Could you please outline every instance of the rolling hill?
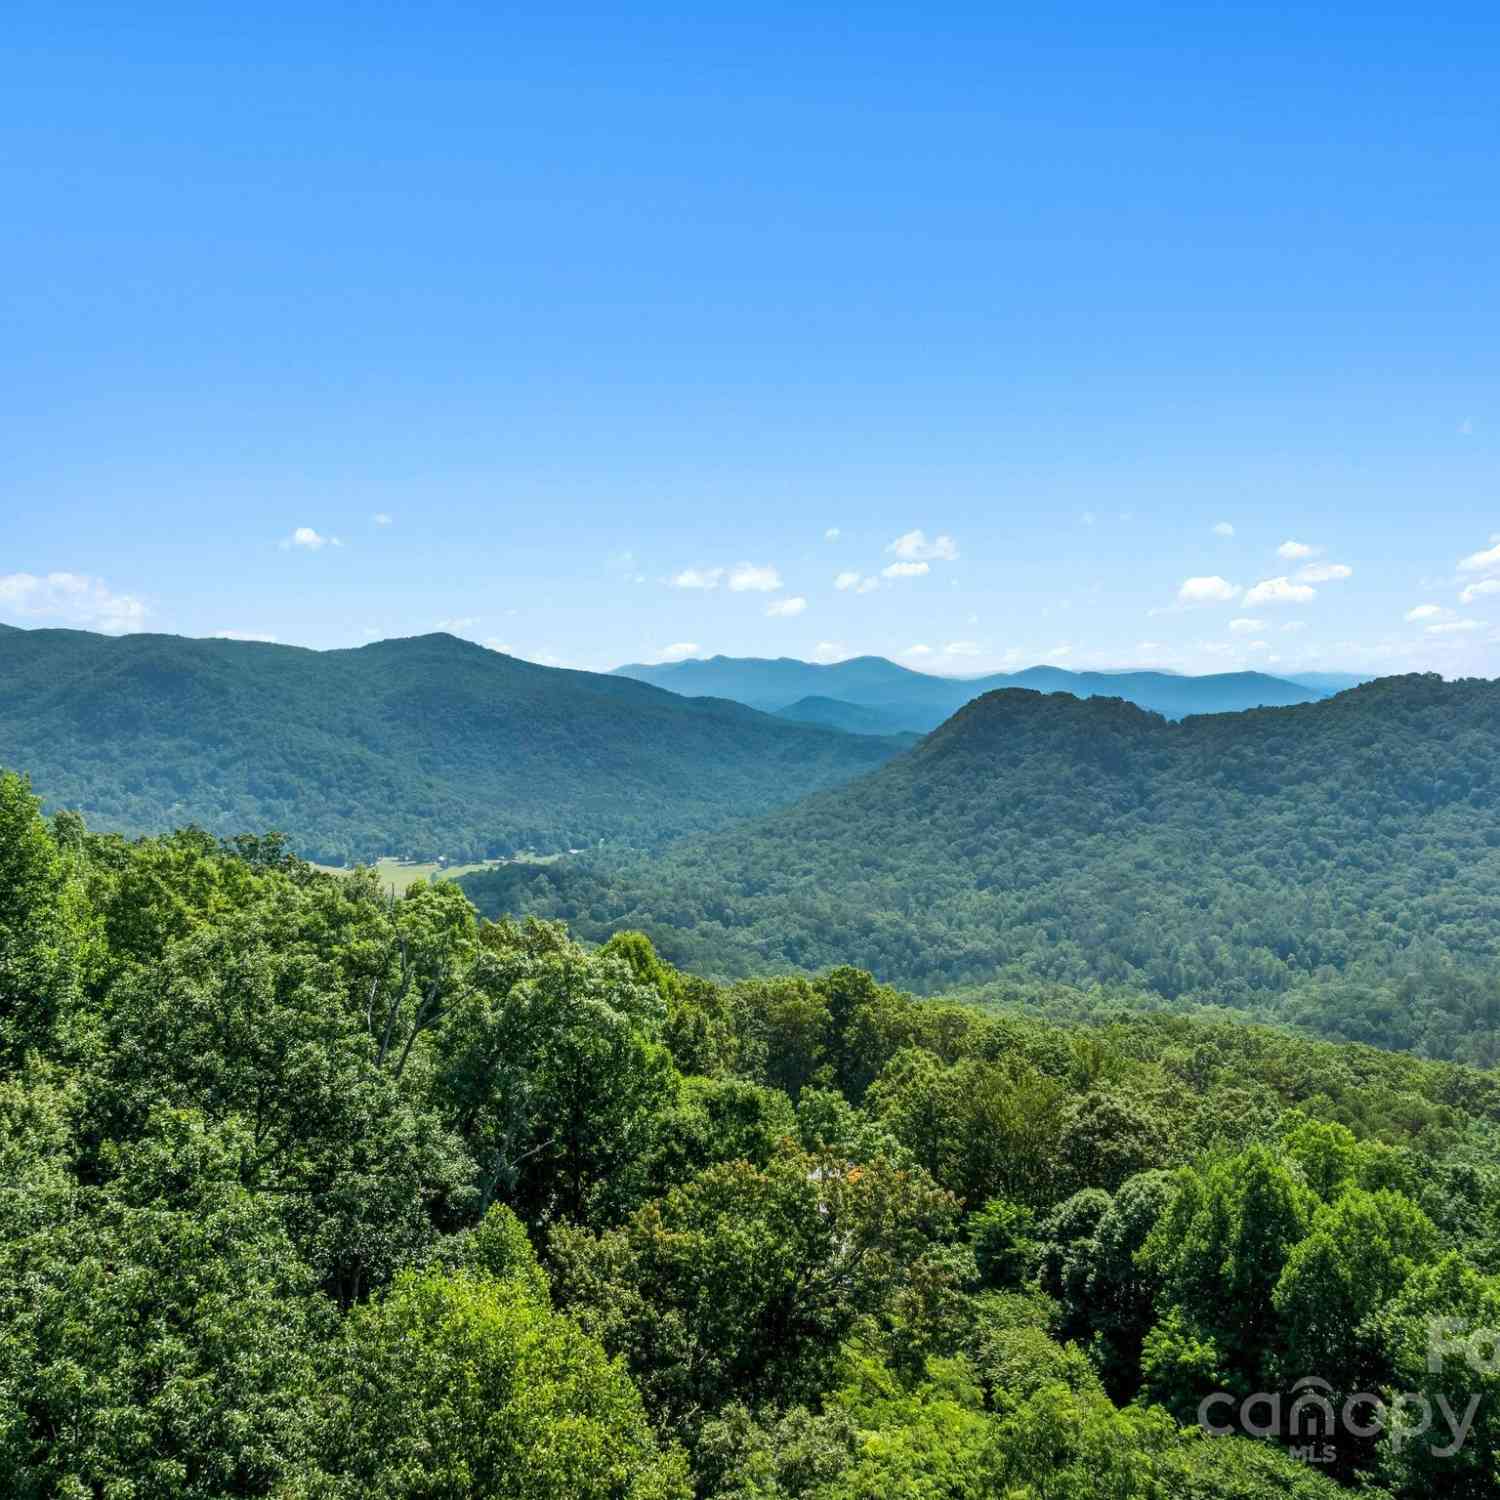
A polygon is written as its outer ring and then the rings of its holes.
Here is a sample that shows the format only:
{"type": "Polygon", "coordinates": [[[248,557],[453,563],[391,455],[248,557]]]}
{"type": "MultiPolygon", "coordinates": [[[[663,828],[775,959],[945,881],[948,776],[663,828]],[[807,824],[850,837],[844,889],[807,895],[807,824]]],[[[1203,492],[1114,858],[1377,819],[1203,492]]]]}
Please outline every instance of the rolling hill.
{"type": "Polygon", "coordinates": [[[872,769],[905,745],[766,716],[733,702],[682,697],[626,678],[538,666],[441,634],[324,652],[260,643],[140,634],[115,638],[72,630],[0,630],[0,765],[26,771],[49,807],[75,807],[98,827],[141,834],[192,822],[218,834],[278,828],[308,857],[338,862],[390,853],[474,859],[529,847],[547,851],[614,841],[648,845],[777,806],[872,769]]]}
{"type": "Polygon", "coordinates": [[[1075,672],[1049,665],[970,679],[946,678],[916,671],[879,657],[861,657],[826,665],[793,660],[719,657],[662,664],[621,666],[616,673],[684,695],[726,698],[772,713],[798,709],[788,716],[852,728],[862,721],[867,727],[860,732],[929,732],[966,704],[988,692],[1011,688],[1119,698],[1170,718],[1314,702],[1335,690],[1323,683],[1288,681],[1254,671],[1190,677],[1166,672],[1075,672]],[[863,720],[854,711],[868,711],[863,720]]]}
{"type": "Polygon", "coordinates": [[[904,715],[900,711],[870,707],[837,699],[815,696],[808,696],[775,711],[778,716],[799,722],[820,724],[852,733],[880,735],[905,734],[910,741],[920,738],[919,734],[903,728],[904,715]]]}
{"type": "Polygon", "coordinates": [[[1488,1062],[1500,1057],[1500,683],[1411,676],[1382,680],[1312,705],[1169,721],[1119,700],[1006,690],[978,698],[907,754],[854,782],[720,835],[685,842],[652,861],[595,860],[562,870],[477,876],[465,883],[481,909],[559,913],[590,937],[639,926],[674,960],[722,975],[857,962],[891,981],[931,992],[1017,973],[1072,984],[1117,985],[1179,1002],[1226,1005],[1355,1037],[1488,1062]]]}

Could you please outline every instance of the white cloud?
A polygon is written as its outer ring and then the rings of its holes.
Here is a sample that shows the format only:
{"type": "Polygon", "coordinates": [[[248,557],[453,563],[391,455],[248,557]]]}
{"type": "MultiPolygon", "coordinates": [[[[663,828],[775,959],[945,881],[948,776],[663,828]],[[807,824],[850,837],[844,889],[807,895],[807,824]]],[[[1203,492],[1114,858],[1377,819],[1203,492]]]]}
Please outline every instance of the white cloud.
{"type": "Polygon", "coordinates": [[[393,524],[393,518],[387,513],[381,512],[377,512],[371,518],[374,525],[378,527],[387,527],[393,524]]]}
{"type": "Polygon", "coordinates": [[[463,635],[472,630],[479,622],[479,617],[451,617],[437,621],[433,627],[434,631],[459,635],[463,635]]]}
{"type": "Polygon", "coordinates": [[[700,650],[699,644],[687,642],[679,642],[663,647],[658,654],[658,659],[665,662],[680,661],[697,655],[700,650]]]}
{"type": "Polygon", "coordinates": [[[946,561],[958,559],[959,551],[952,537],[942,533],[929,542],[923,530],[915,529],[900,536],[884,549],[901,559],[909,561],[942,560],[946,561]]]}
{"type": "Polygon", "coordinates": [[[1444,609],[1437,604],[1429,603],[1416,606],[1409,610],[1405,615],[1405,620],[1410,623],[1415,623],[1436,618],[1445,613],[1444,609]]]}
{"type": "Polygon", "coordinates": [[[890,564],[882,570],[882,576],[887,578],[910,577],[920,576],[928,574],[931,566],[925,561],[903,561],[890,564]]]}
{"type": "Polygon", "coordinates": [[[246,642],[277,644],[280,640],[276,636],[262,633],[236,630],[220,630],[212,633],[210,638],[246,642]]]}
{"type": "Polygon", "coordinates": [[[1460,603],[1466,605],[1472,603],[1477,598],[1495,593],[1500,592],[1500,579],[1488,579],[1466,586],[1459,595],[1460,603]]]}
{"type": "Polygon", "coordinates": [[[280,540],[278,544],[281,550],[290,550],[294,548],[312,551],[318,551],[326,546],[341,547],[342,543],[339,538],[321,534],[312,527],[299,526],[288,536],[280,540]]]}
{"type": "Polygon", "coordinates": [[[502,654],[515,655],[513,647],[497,637],[488,637],[481,643],[488,649],[502,654]]]}
{"type": "Polygon", "coordinates": [[[837,590],[841,591],[858,590],[863,580],[859,571],[847,570],[839,573],[834,580],[834,585],[837,590]]]}
{"type": "Polygon", "coordinates": [[[693,567],[682,570],[671,579],[672,587],[694,590],[712,590],[718,587],[724,573],[724,568],[706,568],[693,567]]]}
{"type": "Polygon", "coordinates": [[[1471,632],[1483,628],[1485,622],[1470,618],[1428,625],[1425,632],[1429,635],[1446,635],[1471,632]]]}
{"type": "Polygon", "coordinates": [[[1228,602],[1239,596],[1240,588],[1217,575],[1193,577],[1186,579],[1178,590],[1178,601],[1183,604],[1192,604],[1228,602]]]}
{"type": "Polygon", "coordinates": [[[140,628],[149,612],[146,605],[137,596],[112,592],[101,578],[66,572],[53,572],[41,577],[23,572],[0,577],[0,616],[28,619],[56,619],[72,625],[97,629],[106,633],[125,633],[140,628]]]}
{"type": "Polygon", "coordinates": [[[1070,656],[1073,650],[1072,646],[1067,643],[1061,643],[1051,648],[1046,654],[1048,660],[1058,660],[1070,656]]]}
{"type": "Polygon", "coordinates": [[[924,644],[914,644],[904,649],[900,654],[905,657],[921,658],[934,654],[931,646],[924,644]]]}
{"type": "Polygon", "coordinates": [[[1295,633],[1304,631],[1307,627],[1306,622],[1302,620],[1296,620],[1284,624],[1280,627],[1283,633],[1295,633]]]}
{"type": "Polygon", "coordinates": [[[1264,628],[1264,622],[1255,618],[1240,617],[1230,621],[1228,626],[1229,630],[1238,634],[1254,633],[1264,628]]]}
{"type": "Polygon", "coordinates": [[[1297,604],[1311,602],[1316,596],[1316,591],[1305,584],[1292,582],[1289,578],[1283,576],[1260,581],[1246,593],[1243,601],[1246,606],[1253,607],[1259,604],[1297,604]]]}
{"type": "Polygon", "coordinates": [[[1345,564],[1310,564],[1300,569],[1296,575],[1297,580],[1307,583],[1321,583],[1344,580],[1352,576],[1353,569],[1345,564]]]}
{"type": "Polygon", "coordinates": [[[1225,521],[1220,521],[1213,526],[1212,530],[1215,535],[1225,538],[1232,538],[1235,534],[1235,528],[1232,523],[1225,521]]]}
{"type": "Polygon", "coordinates": [[[765,611],[766,615],[772,617],[794,617],[803,613],[807,606],[807,601],[804,597],[796,596],[772,602],[765,611]]]}
{"type": "Polygon", "coordinates": [[[729,572],[728,585],[731,591],[740,592],[751,591],[768,592],[780,589],[783,585],[778,571],[773,566],[760,566],[741,561],[729,572]]]}
{"type": "Polygon", "coordinates": [[[817,644],[812,654],[812,660],[822,664],[827,664],[847,659],[850,654],[848,649],[843,643],[824,641],[817,644]]]}
{"type": "Polygon", "coordinates": [[[979,656],[981,650],[979,643],[971,641],[961,640],[948,643],[943,649],[943,654],[948,656],[967,657],[979,656]]]}
{"type": "Polygon", "coordinates": [[[824,537],[826,541],[837,541],[841,535],[841,529],[838,527],[830,527],[825,530],[824,537]]]}
{"type": "Polygon", "coordinates": [[[1276,549],[1278,556],[1289,561],[1296,561],[1312,557],[1323,551],[1321,547],[1314,546],[1294,540],[1286,540],[1276,549]]]}
{"type": "Polygon", "coordinates": [[[1492,535],[1490,539],[1492,545],[1488,548],[1469,555],[1459,561],[1458,566],[1460,571],[1468,572],[1487,571],[1500,568],[1500,535],[1492,535]]]}

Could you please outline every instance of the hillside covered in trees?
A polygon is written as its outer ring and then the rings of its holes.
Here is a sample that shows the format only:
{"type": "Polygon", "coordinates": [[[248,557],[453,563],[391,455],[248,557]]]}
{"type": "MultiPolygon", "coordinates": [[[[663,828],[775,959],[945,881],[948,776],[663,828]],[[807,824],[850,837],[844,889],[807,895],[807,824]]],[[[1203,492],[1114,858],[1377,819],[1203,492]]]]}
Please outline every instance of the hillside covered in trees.
{"type": "Polygon", "coordinates": [[[70,813],[45,822],[19,778],[3,776],[0,794],[0,1473],[15,1497],[631,1500],[1384,1500],[1490,1496],[1500,1452],[1500,1376],[1467,1342],[1500,1320],[1500,1092],[1494,1074],[1242,1026],[1143,1016],[1077,1027],[910,999],[855,968],[717,985],[666,966],[638,933],[586,952],[557,924],[483,924],[451,882],[388,899],[371,878],[320,875],[267,837],[221,845],[197,831],[138,843],[92,834],[70,813]],[[1284,1392],[1273,1422],[1246,1397],[1284,1392]],[[1452,1332],[1431,1361],[1433,1320],[1452,1332]],[[1292,1404],[1310,1376],[1319,1402],[1292,1404]]]}
{"type": "Polygon", "coordinates": [[[535,848],[543,853],[617,840],[645,846],[773,807],[870,769],[906,745],[768,717],[729,702],[690,700],[622,678],[539,666],[440,633],[326,653],[259,642],[0,628],[0,765],[25,769],[48,806],[81,810],[94,824],[127,833],[159,833],[191,822],[222,836],[271,827],[283,831],[303,857],[341,864],[390,854],[470,860],[535,848]]]}
{"type": "Polygon", "coordinates": [[[886,979],[932,993],[1018,974],[1066,984],[1116,986],[1178,1005],[1225,1006],[1340,1036],[1490,1064],[1500,1055],[1500,683],[1411,676],[1381,680],[1313,705],[1170,722],[1120,701],[1003,690],[970,704],[908,754],[858,781],[722,834],[680,843],[654,859],[595,859],[563,869],[495,871],[466,882],[481,911],[563,916],[590,939],[623,927],[645,929],[669,957],[697,971],[731,977],[855,961],[886,979]]]}

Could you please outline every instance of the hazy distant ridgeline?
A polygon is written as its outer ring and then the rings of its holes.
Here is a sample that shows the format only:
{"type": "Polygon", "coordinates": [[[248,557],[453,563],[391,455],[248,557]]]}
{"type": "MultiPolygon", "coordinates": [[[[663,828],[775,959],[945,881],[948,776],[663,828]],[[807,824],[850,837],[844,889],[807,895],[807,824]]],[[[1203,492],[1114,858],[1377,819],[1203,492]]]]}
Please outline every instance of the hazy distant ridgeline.
{"type": "Polygon", "coordinates": [[[1359,1035],[1372,1005],[1390,1012],[1368,1022],[1371,1037],[1465,1056],[1465,1029],[1500,1027],[1500,988],[1488,973],[1500,951],[1500,683],[1412,676],[1382,680],[1316,704],[1170,722],[1119,701],[1003,690],[972,703],[910,753],[863,778],[724,834],[683,842],[652,861],[594,860],[573,868],[475,877],[465,883],[480,907],[564,914],[589,937],[640,926],[676,961],[722,975],[857,962],[889,981],[934,991],[1016,969],[1063,982],[1114,982],[1163,995],[1265,1009],[1307,979],[1321,983],[1317,1006],[1342,1007],[1341,1034],[1359,1035]],[[1448,1018],[1427,1014],[1443,986],[1479,984],[1448,1018]],[[1420,971],[1424,980],[1403,1000],[1388,984],[1420,971]]]}
{"type": "Polygon", "coordinates": [[[1047,666],[962,680],[915,671],[880,657],[860,657],[826,665],[790,659],[716,658],[617,668],[617,673],[689,696],[717,696],[807,722],[817,722],[864,733],[928,732],[983,693],[1013,687],[1086,696],[1117,697],[1170,718],[1312,702],[1360,681],[1347,674],[1317,674],[1301,680],[1284,679],[1257,672],[1237,672],[1191,677],[1165,672],[1075,672],[1047,666]]]}
{"type": "Polygon", "coordinates": [[[278,828],[304,856],[338,862],[388,853],[476,858],[530,846],[547,851],[618,839],[647,846],[768,809],[872,769],[905,745],[777,719],[726,701],[688,699],[621,677],[537,666],[440,633],[327,653],[271,644],[152,635],[109,637],[77,631],[0,629],[0,765],[26,771],[48,806],[80,809],[93,827],[126,832],[161,832],[191,822],[221,834],[278,828]]]}

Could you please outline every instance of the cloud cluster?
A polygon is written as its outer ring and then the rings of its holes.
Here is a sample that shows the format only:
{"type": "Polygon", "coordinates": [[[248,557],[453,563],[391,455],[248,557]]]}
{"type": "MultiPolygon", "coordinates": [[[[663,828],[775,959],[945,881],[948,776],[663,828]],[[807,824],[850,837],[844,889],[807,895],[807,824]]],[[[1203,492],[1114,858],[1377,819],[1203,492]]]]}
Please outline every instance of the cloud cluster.
{"type": "Polygon", "coordinates": [[[1178,589],[1178,603],[1189,605],[1229,602],[1237,598],[1241,592],[1240,588],[1218,575],[1189,577],[1178,589]]]}
{"type": "Polygon", "coordinates": [[[930,561],[938,560],[947,561],[956,560],[960,554],[952,536],[941,534],[929,541],[922,529],[914,529],[897,538],[886,547],[886,551],[907,562],[930,561]]]}
{"type": "Polygon", "coordinates": [[[298,526],[289,535],[278,542],[278,547],[282,550],[297,550],[318,551],[327,546],[338,548],[344,544],[336,537],[319,533],[316,529],[308,526],[298,526]]]}
{"type": "Polygon", "coordinates": [[[67,572],[53,572],[43,576],[22,572],[0,577],[0,616],[39,620],[56,619],[71,625],[112,633],[125,633],[140,629],[149,611],[137,596],[112,591],[101,578],[67,572]]]}
{"type": "Polygon", "coordinates": [[[807,606],[807,600],[800,596],[796,596],[774,601],[768,606],[765,612],[768,617],[795,617],[803,613],[807,606]]]}
{"type": "Polygon", "coordinates": [[[776,568],[769,566],[760,566],[743,561],[729,571],[728,588],[735,592],[753,591],[758,592],[771,592],[783,588],[782,580],[776,568]]]}
{"type": "MultiPolygon", "coordinates": [[[[1310,603],[1318,596],[1313,585],[1342,581],[1354,576],[1352,567],[1342,563],[1304,561],[1296,572],[1263,579],[1245,589],[1218,574],[1189,577],[1178,587],[1177,609],[1238,602],[1247,610],[1267,605],[1297,605],[1310,603]]],[[[1320,555],[1325,548],[1289,538],[1275,550],[1284,561],[1300,561],[1320,555]]],[[[1231,622],[1230,629],[1238,633],[1250,633],[1260,625],[1246,617],[1231,622]]],[[[1225,521],[1214,528],[1217,535],[1233,535],[1233,527],[1225,521]]]]}
{"type": "Polygon", "coordinates": [[[835,576],[834,586],[837,591],[864,594],[881,588],[884,582],[924,577],[931,573],[933,562],[954,561],[961,555],[952,535],[941,533],[930,539],[922,528],[915,528],[897,537],[885,547],[884,551],[896,559],[880,569],[878,574],[868,574],[856,569],[844,569],[835,576]]]}
{"type": "Polygon", "coordinates": [[[724,573],[724,568],[703,568],[692,567],[683,570],[674,576],[671,581],[673,587],[690,590],[712,590],[718,587],[724,573]]]}
{"type": "Polygon", "coordinates": [[[1277,555],[1286,561],[1297,561],[1312,557],[1322,552],[1323,548],[1290,539],[1281,543],[1277,550],[1277,555]]]}
{"type": "MultiPolygon", "coordinates": [[[[984,651],[980,643],[970,640],[956,640],[937,647],[924,643],[916,643],[903,649],[899,654],[903,658],[922,661],[939,672],[945,668],[957,669],[983,655],[984,651]]],[[[1012,651],[1006,653],[1007,660],[1017,653],[1012,651]]]]}
{"type": "Polygon", "coordinates": [[[681,589],[707,591],[715,590],[724,582],[731,592],[772,592],[781,589],[783,585],[779,571],[773,566],[742,562],[730,567],[690,567],[679,572],[671,580],[672,586],[681,589]]]}
{"type": "Polygon", "coordinates": [[[1307,583],[1294,581],[1286,575],[1274,578],[1263,580],[1247,590],[1243,597],[1243,603],[1248,609],[1263,604],[1307,604],[1316,598],[1316,590],[1307,583]]]}
{"type": "MultiPolygon", "coordinates": [[[[1467,607],[1488,596],[1500,594],[1500,532],[1490,535],[1489,546],[1461,558],[1457,565],[1459,574],[1470,576],[1477,574],[1482,576],[1465,582],[1458,595],[1459,606],[1467,607]]],[[[1465,619],[1446,621],[1426,627],[1426,634],[1433,635],[1455,636],[1471,633],[1485,627],[1483,621],[1470,617],[1465,619]]]]}
{"type": "Polygon", "coordinates": [[[1487,548],[1476,552],[1461,559],[1458,564],[1459,571],[1467,573],[1476,572],[1500,571],[1500,534],[1493,534],[1490,539],[1491,545],[1487,548]]]}

